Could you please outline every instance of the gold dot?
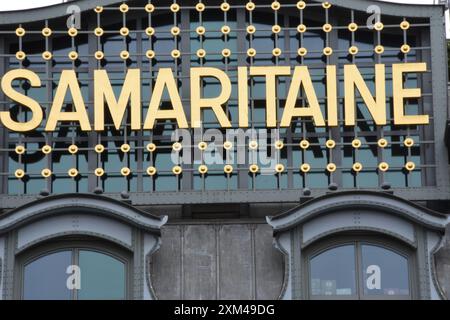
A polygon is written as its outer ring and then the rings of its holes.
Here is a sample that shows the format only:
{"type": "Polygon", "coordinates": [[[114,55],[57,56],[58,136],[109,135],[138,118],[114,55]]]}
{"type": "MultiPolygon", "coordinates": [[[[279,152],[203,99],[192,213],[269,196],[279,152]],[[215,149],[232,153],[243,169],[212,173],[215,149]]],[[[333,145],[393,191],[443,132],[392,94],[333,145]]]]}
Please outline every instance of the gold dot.
{"type": "Polygon", "coordinates": [[[78,53],[75,51],[71,51],[68,55],[68,56],[70,60],[74,60],[78,59],[78,53]]]}
{"type": "Polygon", "coordinates": [[[200,165],[198,169],[199,173],[204,174],[206,174],[208,171],[208,167],[205,165],[200,165]]]}
{"type": "Polygon", "coordinates": [[[333,51],[334,50],[330,47],[325,47],[323,50],[323,54],[327,56],[328,56],[332,55],[333,51]]]}
{"type": "Polygon", "coordinates": [[[249,149],[254,150],[256,150],[258,148],[258,144],[257,141],[253,141],[255,140],[249,142],[249,149]]]}
{"type": "Polygon", "coordinates": [[[223,27],[222,25],[221,32],[224,34],[229,34],[231,30],[231,28],[229,26],[225,25],[223,27]]]}
{"type": "Polygon", "coordinates": [[[279,2],[278,1],[274,1],[273,3],[272,1],[271,8],[275,11],[279,10],[281,6],[279,2]]]}
{"type": "Polygon", "coordinates": [[[252,11],[254,10],[256,6],[255,5],[252,1],[249,1],[246,5],[246,10],[248,11],[252,11]]]}
{"type": "Polygon", "coordinates": [[[299,145],[300,145],[300,148],[304,149],[308,149],[310,145],[309,141],[305,140],[302,140],[299,145]]]}
{"type": "Polygon", "coordinates": [[[249,169],[250,172],[255,174],[256,173],[259,171],[259,166],[255,164],[254,164],[250,166],[249,169]]]}
{"type": "Polygon", "coordinates": [[[17,169],[15,172],[15,177],[19,179],[23,178],[25,175],[25,174],[24,170],[20,169],[17,169]]]}
{"type": "Polygon", "coordinates": [[[272,32],[275,34],[279,34],[277,33],[281,32],[281,26],[277,25],[273,25],[272,28],[272,32]]]}
{"type": "Polygon", "coordinates": [[[120,55],[121,59],[126,60],[130,57],[130,55],[128,51],[124,50],[125,51],[121,51],[120,55]]]}
{"type": "Polygon", "coordinates": [[[247,50],[247,55],[250,57],[254,57],[256,54],[256,50],[253,48],[251,48],[247,50]]]}
{"type": "Polygon", "coordinates": [[[248,26],[247,26],[246,30],[248,34],[253,34],[257,31],[256,30],[255,26],[251,25],[250,25],[248,26]]]}
{"type": "Polygon", "coordinates": [[[123,13],[125,13],[129,11],[129,8],[127,4],[122,4],[119,6],[119,10],[123,13]]]}
{"type": "Polygon", "coordinates": [[[153,59],[155,56],[155,52],[152,50],[147,50],[146,53],[146,57],[149,59],[153,59]]]}
{"type": "Polygon", "coordinates": [[[322,28],[324,32],[328,33],[332,31],[332,25],[327,23],[328,24],[324,24],[322,28]]]}
{"type": "Polygon", "coordinates": [[[415,142],[414,141],[412,138],[406,138],[404,141],[404,146],[408,147],[409,148],[413,146],[415,142]]]}
{"type": "Polygon", "coordinates": [[[229,141],[225,141],[223,147],[224,145],[224,149],[227,150],[231,150],[233,147],[233,143],[229,141]]]}
{"type": "Polygon", "coordinates": [[[405,44],[401,46],[401,52],[405,54],[409,53],[411,49],[409,45],[405,44]]]}
{"type": "Polygon", "coordinates": [[[310,165],[306,163],[305,163],[301,165],[300,170],[304,173],[308,173],[311,169],[310,165]]]}
{"type": "Polygon", "coordinates": [[[52,171],[50,169],[46,168],[47,169],[43,169],[41,172],[41,175],[45,178],[47,178],[51,176],[52,175],[52,171]]]}
{"type": "Polygon", "coordinates": [[[285,166],[282,164],[278,164],[275,166],[275,170],[277,173],[281,173],[285,171],[285,166]]]}
{"type": "Polygon", "coordinates": [[[177,4],[175,3],[170,6],[170,10],[175,13],[179,11],[180,10],[180,6],[177,4]]]}
{"type": "Polygon", "coordinates": [[[104,57],[104,53],[101,51],[96,51],[95,54],[95,58],[98,60],[102,60],[104,57]]]}
{"type": "Polygon", "coordinates": [[[72,27],[68,29],[68,32],[69,36],[74,37],[78,35],[78,30],[76,28],[72,27]]]}
{"type": "Polygon", "coordinates": [[[145,7],[145,11],[149,13],[150,13],[154,12],[155,8],[156,7],[152,4],[147,4],[145,7]]]}
{"type": "Polygon", "coordinates": [[[224,171],[226,174],[230,174],[232,173],[234,168],[232,167],[234,166],[229,165],[225,165],[224,167],[224,171]]]}
{"type": "Polygon", "coordinates": [[[279,140],[275,142],[275,148],[278,150],[280,150],[284,148],[284,142],[281,140],[279,140]]]}
{"type": "Polygon", "coordinates": [[[307,53],[308,52],[306,48],[302,47],[303,48],[299,48],[297,52],[299,56],[305,56],[307,53]]]}
{"type": "Polygon", "coordinates": [[[272,52],[273,56],[277,57],[281,55],[282,54],[282,50],[279,48],[274,48],[272,52]]]}
{"type": "Polygon", "coordinates": [[[98,37],[102,36],[104,34],[104,30],[102,28],[98,27],[94,29],[94,34],[98,37]]]}
{"type": "Polygon", "coordinates": [[[334,140],[330,139],[326,141],[326,147],[330,149],[331,149],[335,148],[336,144],[336,142],[334,140]]]}
{"type": "Polygon", "coordinates": [[[326,168],[328,172],[333,173],[331,172],[335,172],[337,168],[335,164],[333,163],[329,163],[326,168]]]}
{"type": "Polygon", "coordinates": [[[200,3],[196,4],[196,10],[199,12],[203,12],[205,9],[205,5],[203,3],[200,3]]]}
{"type": "Polygon", "coordinates": [[[103,7],[101,6],[96,6],[94,9],[95,12],[98,13],[102,13],[103,11],[103,7]]]}
{"type": "Polygon", "coordinates": [[[229,57],[231,55],[231,51],[228,49],[223,49],[222,52],[222,56],[225,57],[229,57]]]}
{"type": "Polygon", "coordinates": [[[153,143],[148,143],[146,147],[147,151],[152,152],[154,152],[156,149],[156,145],[153,143]]]}
{"type": "Polygon", "coordinates": [[[297,30],[299,33],[303,33],[306,32],[307,28],[306,25],[302,24],[301,24],[297,26],[297,30]]]}
{"type": "Polygon", "coordinates": [[[207,149],[208,145],[206,142],[200,142],[198,145],[199,150],[202,150],[203,151],[207,149]]]}
{"type": "Polygon", "coordinates": [[[129,29],[125,27],[122,27],[119,32],[122,36],[128,36],[129,34],[129,29]]]}
{"type": "Polygon", "coordinates": [[[77,145],[71,144],[73,145],[70,145],[68,149],[69,153],[74,154],[76,154],[77,153],[79,149],[77,145]]]}
{"type": "Polygon", "coordinates": [[[102,177],[105,173],[104,169],[102,168],[96,168],[94,172],[94,174],[98,177],[102,177]]]}
{"type": "Polygon", "coordinates": [[[151,166],[149,167],[148,167],[146,171],[149,176],[153,176],[157,173],[157,169],[155,167],[151,166]]]}
{"type": "Polygon", "coordinates": [[[19,145],[15,147],[15,153],[19,155],[21,155],[25,153],[26,149],[23,145],[19,145]]]}
{"type": "Polygon", "coordinates": [[[26,33],[25,29],[21,27],[18,27],[15,32],[18,37],[23,37],[26,33]]]}
{"type": "Polygon", "coordinates": [[[376,31],[380,31],[383,30],[384,26],[385,25],[381,22],[377,22],[376,24],[375,22],[374,28],[376,31]]]}
{"type": "Polygon", "coordinates": [[[171,28],[171,33],[173,36],[177,36],[179,35],[181,31],[179,27],[174,26],[174,27],[171,28]]]}
{"type": "Polygon", "coordinates": [[[376,52],[374,53],[380,54],[384,53],[384,47],[381,45],[377,45],[374,50],[376,52]]]}
{"type": "Polygon", "coordinates": [[[79,173],[77,169],[76,168],[72,168],[68,170],[68,175],[73,178],[77,177],[79,173]]]}
{"type": "Polygon", "coordinates": [[[50,28],[46,27],[42,29],[42,34],[43,36],[48,37],[52,34],[52,30],[50,28]]]}
{"type": "Polygon", "coordinates": [[[414,170],[416,167],[415,163],[410,161],[406,163],[405,166],[406,170],[410,171],[414,171],[414,170]]]}
{"type": "Polygon", "coordinates": [[[46,154],[50,154],[52,151],[52,147],[49,145],[44,145],[41,149],[42,153],[46,154]]]}
{"type": "Polygon", "coordinates": [[[178,175],[180,175],[182,172],[182,168],[179,166],[174,166],[172,169],[173,174],[178,175]]]}
{"type": "Polygon", "coordinates": [[[206,55],[206,51],[203,49],[199,49],[198,51],[197,49],[196,55],[200,58],[204,58],[206,55]]]}
{"type": "Polygon", "coordinates": [[[230,6],[229,4],[224,2],[225,3],[222,3],[220,7],[222,11],[227,12],[225,11],[229,11],[230,7],[230,6]]]}
{"type": "Polygon", "coordinates": [[[331,3],[327,2],[323,2],[322,5],[323,8],[328,9],[331,7],[331,3]]]}
{"type": "Polygon", "coordinates": [[[104,145],[100,144],[97,144],[95,147],[95,151],[100,154],[101,153],[103,153],[105,149],[104,145]]]}
{"type": "Polygon", "coordinates": [[[175,57],[175,59],[180,57],[181,55],[180,51],[176,49],[174,49],[173,51],[172,49],[171,55],[174,59],[175,57]]]}
{"type": "Polygon", "coordinates": [[[400,24],[400,28],[403,30],[408,30],[410,28],[410,24],[409,22],[405,20],[406,21],[402,21],[400,24]]]}
{"type": "Polygon", "coordinates": [[[150,27],[146,28],[145,32],[147,36],[153,36],[155,33],[155,29],[153,27],[150,27]]]}
{"type": "Polygon", "coordinates": [[[360,172],[363,168],[362,164],[358,162],[355,162],[352,167],[353,171],[358,172],[360,172]]]}
{"type": "Polygon", "coordinates": [[[21,51],[18,51],[15,56],[16,56],[17,59],[20,60],[20,61],[25,59],[26,57],[26,56],[25,52],[21,51]]]}
{"type": "Polygon", "coordinates": [[[356,55],[359,51],[358,47],[354,46],[351,46],[348,51],[350,51],[348,52],[352,55],[356,55]]]}
{"type": "Polygon", "coordinates": [[[384,148],[387,147],[388,143],[388,141],[386,139],[382,138],[380,139],[379,139],[377,143],[380,148],[384,148]]]}
{"type": "Polygon", "coordinates": [[[305,9],[306,5],[307,4],[303,1],[298,1],[296,5],[299,10],[301,10],[305,9]]]}
{"type": "Polygon", "coordinates": [[[182,144],[178,142],[176,142],[172,145],[172,149],[175,151],[180,151],[182,148],[182,144]]]}
{"type": "Polygon", "coordinates": [[[352,147],[356,149],[360,148],[362,144],[361,140],[357,139],[354,139],[352,142],[352,147]]]}
{"type": "Polygon", "coordinates": [[[348,26],[348,30],[352,32],[354,32],[358,29],[358,25],[355,23],[350,23],[348,26]]]}
{"type": "Polygon", "coordinates": [[[120,172],[122,176],[126,176],[125,177],[130,175],[131,174],[131,170],[127,167],[123,167],[120,172]]]}
{"type": "Polygon", "coordinates": [[[131,150],[131,146],[129,144],[125,143],[121,145],[120,149],[123,153],[127,153],[131,150]]]}
{"type": "Polygon", "coordinates": [[[381,162],[378,166],[378,169],[383,172],[386,172],[389,168],[389,164],[385,162],[381,162]]]}
{"type": "Polygon", "coordinates": [[[204,35],[206,31],[206,29],[202,26],[200,26],[196,28],[196,33],[199,35],[204,35]]]}
{"type": "Polygon", "coordinates": [[[48,51],[46,51],[42,53],[42,57],[44,60],[48,60],[47,61],[52,59],[52,53],[48,51]]]}

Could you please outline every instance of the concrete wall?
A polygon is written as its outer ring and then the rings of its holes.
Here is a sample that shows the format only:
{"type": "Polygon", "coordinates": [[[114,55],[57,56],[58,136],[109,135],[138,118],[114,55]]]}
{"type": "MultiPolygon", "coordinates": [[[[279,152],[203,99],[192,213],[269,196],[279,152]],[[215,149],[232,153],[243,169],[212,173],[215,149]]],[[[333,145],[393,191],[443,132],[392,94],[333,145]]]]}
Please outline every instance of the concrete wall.
{"type": "Polygon", "coordinates": [[[165,226],[162,230],[162,247],[154,256],[152,263],[151,270],[154,289],[159,299],[277,299],[281,292],[284,269],[282,256],[272,245],[272,230],[270,226],[264,223],[198,223],[192,224],[184,223],[165,226]]]}

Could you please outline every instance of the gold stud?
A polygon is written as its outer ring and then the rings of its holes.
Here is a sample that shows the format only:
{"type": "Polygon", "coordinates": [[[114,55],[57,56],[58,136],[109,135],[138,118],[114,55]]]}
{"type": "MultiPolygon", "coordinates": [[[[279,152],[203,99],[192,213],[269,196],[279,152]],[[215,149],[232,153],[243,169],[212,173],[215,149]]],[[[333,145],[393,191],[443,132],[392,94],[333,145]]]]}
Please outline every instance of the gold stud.
{"type": "Polygon", "coordinates": [[[182,148],[182,144],[178,142],[176,142],[172,145],[172,149],[175,151],[180,151],[182,148]]]}
{"type": "Polygon", "coordinates": [[[102,13],[103,11],[103,7],[101,6],[96,6],[94,9],[95,12],[98,13],[102,13]]]}
{"type": "Polygon", "coordinates": [[[199,35],[204,35],[206,31],[206,29],[202,26],[200,26],[196,28],[196,33],[199,35]]]}
{"type": "Polygon", "coordinates": [[[157,169],[153,166],[149,166],[151,167],[148,167],[146,171],[149,176],[153,176],[157,173],[157,169]]]}
{"type": "Polygon", "coordinates": [[[94,172],[94,174],[98,177],[102,177],[105,173],[104,169],[102,168],[96,168],[94,172]]]}
{"type": "Polygon", "coordinates": [[[275,142],[275,148],[278,150],[280,150],[284,148],[284,142],[281,140],[279,140],[275,142]]]}
{"type": "Polygon", "coordinates": [[[180,10],[180,6],[177,4],[175,3],[170,6],[170,10],[175,13],[179,11],[180,10]]]}
{"type": "Polygon", "coordinates": [[[333,51],[334,50],[330,47],[325,47],[323,50],[323,54],[327,56],[328,56],[332,55],[333,51]]]}
{"type": "Polygon", "coordinates": [[[198,51],[197,49],[196,55],[200,58],[204,58],[206,55],[206,51],[203,49],[199,49],[198,51]]]}
{"type": "Polygon", "coordinates": [[[298,1],[296,5],[299,10],[301,10],[305,9],[306,5],[307,4],[303,1],[298,1]]]}
{"type": "Polygon", "coordinates": [[[15,32],[18,37],[23,37],[26,33],[25,29],[21,27],[18,27],[15,32]]]}
{"type": "Polygon", "coordinates": [[[44,145],[41,149],[42,153],[46,154],[50,154],[52,151],[52,147],[49,145],[44,145]]]}
{"type": "Polygon", "coordinates": [[[68,149],[69,153],[74,154],[76,154],[77,153],[79,149],[77,145],[71,144],[73,145],[70,145],[68,149]]]}
{"type": "Polygon", "coordinates": [[[362,164],[358,162],[355,162],[352,167],[352,170],[355,172],[360,172],[363,168],[362,164]]]}
{"type": "Polygon", "coordinates": [[[308,173],[311,169],[310,165],[306,163],[305,163],[301,165],[300,170],[304,173],[308,173]]]}
{"type": "Polygon", "coordinates": [[[222,56],[225,57],[230,57],[231,53],[232,52],[228,49],[223,49],[222,52],[222,56]]]}
{"type": "Polygon", "coordinates": [[[45,178],[49,178],[52,174],[52,171],[50,169],[46,168],[41,171],[41,175],[45,178]]]}
{"type": "Polygon", "coordinates": [[[129,29],[126,27],[122,27],[119,31],[119,33],[123,36],[128,36],[129,34],[129,29]]]}
{"type": "Polygon", "coordinates": [[[25,173],[23,169],[17,169],[15,172],[15,177],[19,179],[23,178],[25,175],[25,173]]]}
{"type": "Polygon", "coordinates": [[[101,51],[96,51],[95,54],[95,58],[98,60],[102,60],[104,57],[104,53],[101,51]]]}
{"type": "Polygon", "coordinates": [[[224,167],[224,171],[226,174],[230,174],[232,173],[234,168],[233,167],[232,165],[225,165],[224,167]]]}
{"type": "Polygon", "coordinates": [[[233,147],[233,143],[229,141],[225,141],[223,146],[225,150],[231,150],[233,147]]]}
{"type": "Polygon", "coordinates": [[[208,145],[206,142],[200,142],[198,145],[198,149],[203,151],[207,149],[208,145]]]}
{"type": "Polygon", "coordinates": [[[75,51],[71,51],[68,55],[68,56],[70,60],[74,60],[78,59],[78,53],[75,51]]]}
{"type": "Polygon", "coordinates": [[[411,172],[412,170],[413,172],[416,167],[415,163],[410,161],[406,163],[405,166],[406,170],[410,171],[411,172]]]}
{"type": "Polygon", "coordinates": [[[180,175],[182,172],[182,168],[179,166],[174,166],[172,169],[173,174],[178,175],[180,175]]]}
{"type": "Polygon", "coordinates": [[[95,152],[101,154],[99,153],[103,153],[105,150],[105,148],[103,144],[97,144],[94,149],[95,149],[95,152]]]}
{"type": "Polygon", "coordinates": [[[324,32],[328,33],[332,31],[332,25],[327,23],[328,24],[324,24],[322,28],[324,32]]]}
{"type": "Polygon", "coordinates": [[[42,57],[44,60],[48,60],[47,61],[52,59],[52,53],[48,51],[46,51],[42,53],[42,57]]]}
{"type": "Polygon", "coordinates": [[[352,142],[352,147],[356,149],[360,148],[362,144],[361,140],[357,139],[354,139],[352,142]]]}
{"type": "Polygon", "coordinates": [[[380,139],[379,139],[377,143],[380,148],[384,148],[387,147],[388,143],[388,141],[386,139],[382,138],[380,139]]]}
{"type": "Polygon", "coordinates": [[[304,150],[309,148],[310,144],[309,141],[306,140],[302,140],[299,144],[300,148],[304,149],[304,150]]]}
{"type": "Polygon", "coordinates": [[[249,1],[246,5],[246,10],[248,11],[252,11],[254,10],[256,6],[255,5],[252,1],[249,1]]]}
{"type": "Polygon", "coordinates": [[[147,50],[146,53],[146,57],[149,59],[153,59],[155,56],[155,52],[152,50],[147,50]]]}
{"type": "Polygon", "coordinates": [[[415,142],[414,141],[412,138],[406,138],[404,141],[404,146],[408,147],[409,148],[413,146],[415,142]]]}
{"type": "Polygon", "coordinates": [[[152,4],[148,4],[145,6],[145,10],[147,13],[151,13],[154,12],[155,8],[156,7],[152,4]]]}
{"type": "Polygon", "coordinates": [[[401,52],[405,54],[409,53],[411,49],[409,45],[405,44],[401,46],[401,52]]]}
{"type": "Polygon", "coordinates": [[[354,46],[351,46],[348,51],[350,51],[348,52],[352,55],[356,55],[359,51],[358,47],[354,46]]]}
{"type": "Polygon", "coordinates": [[[129,144],[125,143],[121,145],[120,149],[123,153],[127,153],[131,150],[131,146],[129,144]]]}
{"type": "Polygon", "coordinates": [[[281,2],[275,1],[273,2],[272,2],[271,6],[272,10],[276,11],[280,9],[281,6],[280,3],[281,2]]]}
{"type": "Polygon", "coordinates": [[[225,25],[221,27],[221,32],[224,34],[229,34],[231,30],[231,28],[229,26],[225,25]]]}
{"type": "Polygon", "coordinates": [[[72,168],[68,170],[68,175],[73,178],[77,177],[79,173],[77,169],[76,168],[72,168]]]}
{"type": "Polygon", "coordinates": [[[272,51],[273,56],[277,57],[281,55],[282,54],[282,50],[279,48],[274,48],[272,51]]]}
{"type": "Polygon", "coordinates": [[[250,57],[254,57],[256,54],[256,50],[253,48],[251,48],[247,50],[247,55],[250,57]]]}
{"type": "Polygon", "coordinates": [[[203,12],[205,9],[205,5],[202,3],[197,3],[195,8],[197,8],[195,9],[199,12],[203,12]]]}
{"type": "Polygon", "coordinates": [[[146,147],[147,151],[152,152],[154,152],[156,149],[156,145],[153,143],[148,143],[146,147]]]}
{"type": "Polygon", "coordinates": [[[331,7],[331,3],[329,2],[323,2],[322,5],[323,8],[328,9],[331,7]]]}
{"type": "Polygon", "coordinates": [[[76,28],[72,27],[68,29],[68,32],[69,36],[74,37],[78,35],[78,30],[76,28]]]}
{"type": "Polygon", "coordinates": [[[330,139],[326,141],[326,147],[330,149],[332,149],[336,147],[336,142],[334,140],[330,139]]]}
{"type": "Polygon", "coordinates": [[[43,36],[48,37],[52,34],[52,30],[50,28],[46,27],[42,29],[42,34],[43,36]]]}
{"type": "Polygon", "coordinates": [[[25,59],[26,57],[26,56],[25,52],[21,51],[18,51],[15,56],[16,56],[16,59],[21,61],[25,59]]]}
{"type": "Polygon", "coordinates": [[[173,51],[172,49],[171,56],[176,59],[180,57],[181,55],[180,51],[176,49],[174,49],[173,51]]]}
{"type": "Polygon", "coordinates": [[[258,144],[257,141],[253,140],[249,142],[249,149],[252,150],[256,150],[258,148],[258,144]]]}
{"type": "Polygon", "coordinates": [[[21,155],[25,153],[26,149],[23,145],[19,145],[15,147],[15,153],[19,155],[21,155]]]}
{"type": "Polygon", "coordinates": [[[402,21],[400,24],[400,28],[403,30],[408,30],[410,28],[410,24],[409,22],[405,20],[406,21],[402,21]]]}
{"type": "Polygon", "coordinates": [[[123,167],[120,171],[121,175],[125,177],[129,176],[131,174],[131,170],[127,167],[123,167]]]}
{"type": "Polygon", "coordinates": [[[381,162],[378,166],[378,169],[383,172],[386,172],[389,168],[389,164],[385,162],[381,162]]]}
{"type": "Polygon", "coordinates": [[[121,59],[126,60],[130,57],[130,55],[128,51],[124,50],[122,52],[121,50],[120,57],[121,59]]]}
{"type": "Polygon", "coordinates": [[[230,6],[229,4],[224,2],[225,3],[222,3],[220,7],[222,11],[226,12],[230,10],[230,6]]]}
{"type": "Polygon", "coordinates": [[[337,168],[335,164],[333,163],[329,163],[326,167],[327,171],[331,173],[336,171],[337,168]]]}
{"type": "Polygon", "coordinates": [[[384,24],[381,22],[377,22],[376,24],[375,22],[374,28],[376,31],[380,31],[384,29],[384,24]]]}
{"type": "Polygon", "coordinates": [[[376,52],[374,53],[380,54],[384,53],[384,47],[381,45],[377,45],[374,50],[376,52]]]}
{"type": "Polygon", "coordinates": [[[177,36],[179,35],[181,31],[179,27],[174,26],[174,27],[171,28],[171,33],[173,36],[177,36]]]}
{"type": "Polygon", "coordinates": [[[200,165],[198,169],[199,173],[202,174],[206,174],[208,171],[208,167],[205,165],[200,165]]]}
{"type": "Polygon", "coordinates": [[[301,24],[297,26],[297,30],[299,33],[303,33],[306,32],[307,28],[306,25],[302,24],[301,24]]]}
{"type": "Polygon", "coordinates": [[[275,34],[279,34],[277,33],[281,32],[281,26],[279,25],[273,25],[272,28],[272,32],[275,34]]]}
{"type": "Polygon", "coordinates": [[[278,164],[275,166],[275,170],[277,173],[281,173],[285,171],[285,166],[282,164],[278,164]]]}
{"type": "Polygon", "coordinates": [[[94,34],[98,37],[102,36],[104,34],[104,30],[102,28],[98,27],[94,29],[94,34]]]}
{"type": "Polygon", "coordinates": [[[153,27],[149,27],[145,29],[145,32],[147,36],[153,36],[155,33],[155,29],[153,27]]]}
{"type": "Polygon", "coordinates": [[[255,164],[254,164],[249,167],[249,171],[254,174],[258,172],[259,170],[259,166],[255,164]]]}
{"type": "Polygon", "coordinates": [[[306,55],[308,51],[307,50],[306,48],[302,47],[303,48],[299,48],[297,52],[299,56],[303,56],[302,57],[306,55]]]}
{"type": "Polygon", "coordinates": [[[256,29],[254,25],[251,25],[247,26],[246,30],[248,34],[254,34],[256,31],[256,29]]]}
{"type": "Polygon", "coordinates": [[[125,13],[129,11],[129,8],[127,4],[122,4],[119,6],[119,10],[123,13],[125,13]]]}
{"type": "Polygon", "coordinates": [[[350,23],[348,26],[348,30],[352,32],[353,32],[357,31],[358,27],[359,26],[355,23],[350,23]]]}

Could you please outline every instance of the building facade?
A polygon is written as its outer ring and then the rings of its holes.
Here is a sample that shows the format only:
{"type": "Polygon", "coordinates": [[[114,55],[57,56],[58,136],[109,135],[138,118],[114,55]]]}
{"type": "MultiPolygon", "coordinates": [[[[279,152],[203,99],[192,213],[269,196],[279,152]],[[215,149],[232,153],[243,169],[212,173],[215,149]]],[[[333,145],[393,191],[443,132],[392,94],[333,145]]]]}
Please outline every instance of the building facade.
{"type": "Polygon", "coordinates": [[[449,164],[447,64],[443,5],[405,5],[363,0],[305,1],[239,0],[217,1],[157,1],[77,0],[59,5],[17,12],[0,12],[0,299],[446,299],[450,297],[450,177],[449,164]]]}

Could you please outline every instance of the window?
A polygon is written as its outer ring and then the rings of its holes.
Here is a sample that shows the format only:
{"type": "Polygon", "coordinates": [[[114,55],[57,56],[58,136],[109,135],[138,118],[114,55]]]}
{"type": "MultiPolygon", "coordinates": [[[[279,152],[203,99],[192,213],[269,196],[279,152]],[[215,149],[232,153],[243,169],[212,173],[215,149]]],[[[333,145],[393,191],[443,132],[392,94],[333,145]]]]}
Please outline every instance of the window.
{"type": "Polygon", "coordinates": [[[334,245],[315,250],[308,256],[306,269],[308,282],[308,291],[310,299],[374,299],[378,298],[385,299],[412,299],[411,276],[410,266],[412,258],[410,254],[400,251],[394,246],[389,246],[370,241],[353,241],[347,242],[343,241],[334,245]]]}
{"type": "Polygon", "coordinates": [[[18,297],[27,300],[90,300],[94,299],[115,300],[127,299],[127,294],[129,262],[125,255],[118,255],[105,248],[98,250],[98,246],[89,247],[85,246],[69,247],[47,248],[36,255],[35,251],[20,260],[21,268],[20,284],[18,288],[18,297]]]}

